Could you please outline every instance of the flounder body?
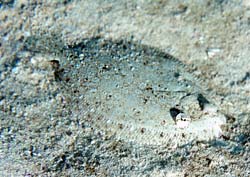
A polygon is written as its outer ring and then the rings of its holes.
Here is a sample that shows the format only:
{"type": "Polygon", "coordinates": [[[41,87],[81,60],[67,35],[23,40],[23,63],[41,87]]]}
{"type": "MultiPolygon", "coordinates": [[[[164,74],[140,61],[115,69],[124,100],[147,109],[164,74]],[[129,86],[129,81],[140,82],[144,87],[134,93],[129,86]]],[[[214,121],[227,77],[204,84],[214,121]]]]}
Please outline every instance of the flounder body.
{"type": "Polygon", "coordinates": [[[76,55],[76,59],[68,58],[71,63],[72,68],[66,73],[67,77],[76,78],[70,81],[72,91],[77,89],[78,96],[76,94],[78,109],[74,109],[74,114],[78,115],[80,119],[85,119],[89,121],[89,125],[94,126],[96,130],[100,130],[111,133],[118,139],[135,142],[140,144],[159,145],[182,145],[194,140],[202,140],[206,141],[220,136],[222,132],[220,126],[226,123],[226,119],[206,97],[203,90],[199,87],[199,82],[186,68],[181,62],[169,55],[151,48],[142,45],[124,41],[112,42],[98,38],[91,41],[87,40],[76,46],[72,46],[68,50],[76,55]],[[78,56],[82,56],[80,60],[78,56]]]}

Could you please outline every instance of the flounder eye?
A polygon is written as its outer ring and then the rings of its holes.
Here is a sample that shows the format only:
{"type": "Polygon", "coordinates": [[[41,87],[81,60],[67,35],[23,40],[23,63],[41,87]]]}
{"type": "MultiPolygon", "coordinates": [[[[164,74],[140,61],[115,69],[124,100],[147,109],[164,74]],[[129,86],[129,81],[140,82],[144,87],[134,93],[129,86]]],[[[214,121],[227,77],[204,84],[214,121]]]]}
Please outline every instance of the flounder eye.
{"type": "Polygon", "coordinates": [[[188,127],[189,123],[190,123],[191,119],[189,116],[184,113],[179,113],[176,117],[176,122],[175,122],[178,128],[183,128],[188,127]]]}

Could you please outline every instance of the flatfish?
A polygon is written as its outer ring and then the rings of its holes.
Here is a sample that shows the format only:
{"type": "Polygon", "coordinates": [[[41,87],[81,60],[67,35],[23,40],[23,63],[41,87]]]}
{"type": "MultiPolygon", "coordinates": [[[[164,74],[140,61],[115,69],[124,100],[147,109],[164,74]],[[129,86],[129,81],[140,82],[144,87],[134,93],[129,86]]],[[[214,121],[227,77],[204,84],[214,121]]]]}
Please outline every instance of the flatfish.
{"type": "Polygon", "coordinates": [[[185,65],[170,55],[158,50],[141,44],[137,44],[127,41],[111,41],[100,38],[82,40],[83,42],[67,48],[67,60],[71,67],[66,70],[64,77],[72,78],[68,83],[70,90],[73,90],[76,94],[72,93],[77,106],[73,111],[81,119],[85,120],[97,130],[105,131],[112,134],[115,138],[130,142],[134,142],[140,144],[177,146],[186,144],[194,140],[207,141],[222,135],[221,125],[226,124],[226,118],[211,101],[207,98],[206,93],[199,84],[199,80],[190,73],[185,65]]]}
{"type": "MultiPolygon", "coordinates": [[[[52,55],[55,51],[59,59],[51,60],[52,57],[47,57],[54,70],[55,82],[57,86],[56,92],[49,96],[62,95],[63,100],[67,100],[62,109],[67,110],[70,115],[80,121],[84,127],[90,127],[95,131],[103,132],[115,137],[117,139],[140,144],[157,145],[164,145],[172,147],[186,144],[195,140],[202,141],[208,141],[214,138],[219,137],[223,134],[221,126],[226,123],[226,118],[213,103],[208,97],[209,94],[201,87],[197,78],[189,72],[188,67],[172,56],[157,49],[134,42],[124,40],[114,41],[98,37],[81,40],[83,41],[73,45],[56,48],[59,44],[52,47],[41,48],[38,44],[43,43],[38,39],[32,39],[26,50],[30,50],[37,55],[52,55]]],[[[34,55],[33,60],[37,63],[41,63],[34,55]]]]}

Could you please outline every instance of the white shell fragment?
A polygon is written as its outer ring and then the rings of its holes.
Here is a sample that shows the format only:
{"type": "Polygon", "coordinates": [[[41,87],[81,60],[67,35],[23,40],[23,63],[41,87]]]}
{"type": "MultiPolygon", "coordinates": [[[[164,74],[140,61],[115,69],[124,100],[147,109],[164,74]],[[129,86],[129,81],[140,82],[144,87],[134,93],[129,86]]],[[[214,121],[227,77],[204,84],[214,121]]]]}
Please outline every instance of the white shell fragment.
{"type": "Polygon", "coordinates": [[[116,43],[99,39],[95,39],[92,41],[85,41],[81,47],[69,49],[75,52],[84,53],[84,59],[70,59],[72,69],[68,69],[66,77],[74,78],[69,83],[71,90],[78,90],[71,94],[74,100],[76,100],[77,108],[71,110],[77,115],[87,124],[95,127],[96,131],[104,131],[109,133],[119,139],[140,144],[177,146],[185,144],[194,140],[201,140],[208,141],[222,134],[220,126],[226,123],[225,116],[218,111],[207,99],[196,78],[186,70],[186,66],[167,54],[157,51],[154,49],[124,41],[116,43]],[[170,109],[177,106],[179,110],[173,115],[170,114],[170,109]]]}
{"type": "Polygon", "coordinates": [[[219,48],[209,48],[206,50],[208,58],[213,58],[221,53],[221,49],[219,48]]]}

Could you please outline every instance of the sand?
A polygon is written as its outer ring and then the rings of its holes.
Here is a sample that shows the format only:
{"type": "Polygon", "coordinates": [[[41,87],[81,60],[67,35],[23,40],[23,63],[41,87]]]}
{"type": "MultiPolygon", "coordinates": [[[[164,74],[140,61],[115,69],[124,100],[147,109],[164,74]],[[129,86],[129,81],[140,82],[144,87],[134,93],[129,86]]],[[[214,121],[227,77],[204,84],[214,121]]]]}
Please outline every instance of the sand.
{"type": "Polygon", "coordinates": [[[98,1],[79,0],[67,1],[4,1],[0,3],[0,119],[0,176],[250,176],[249,148],[250,102],[249,50],[250,36],[249,26],[250,8],[248,1],[202,1],[195,0],[183,1],[142,1],[98,1]],[[183,113],[187,121],[178,125],[176,118],[178,113],[183,113]],[[177,114],[170,114],[174,107],[177,114]]]}

